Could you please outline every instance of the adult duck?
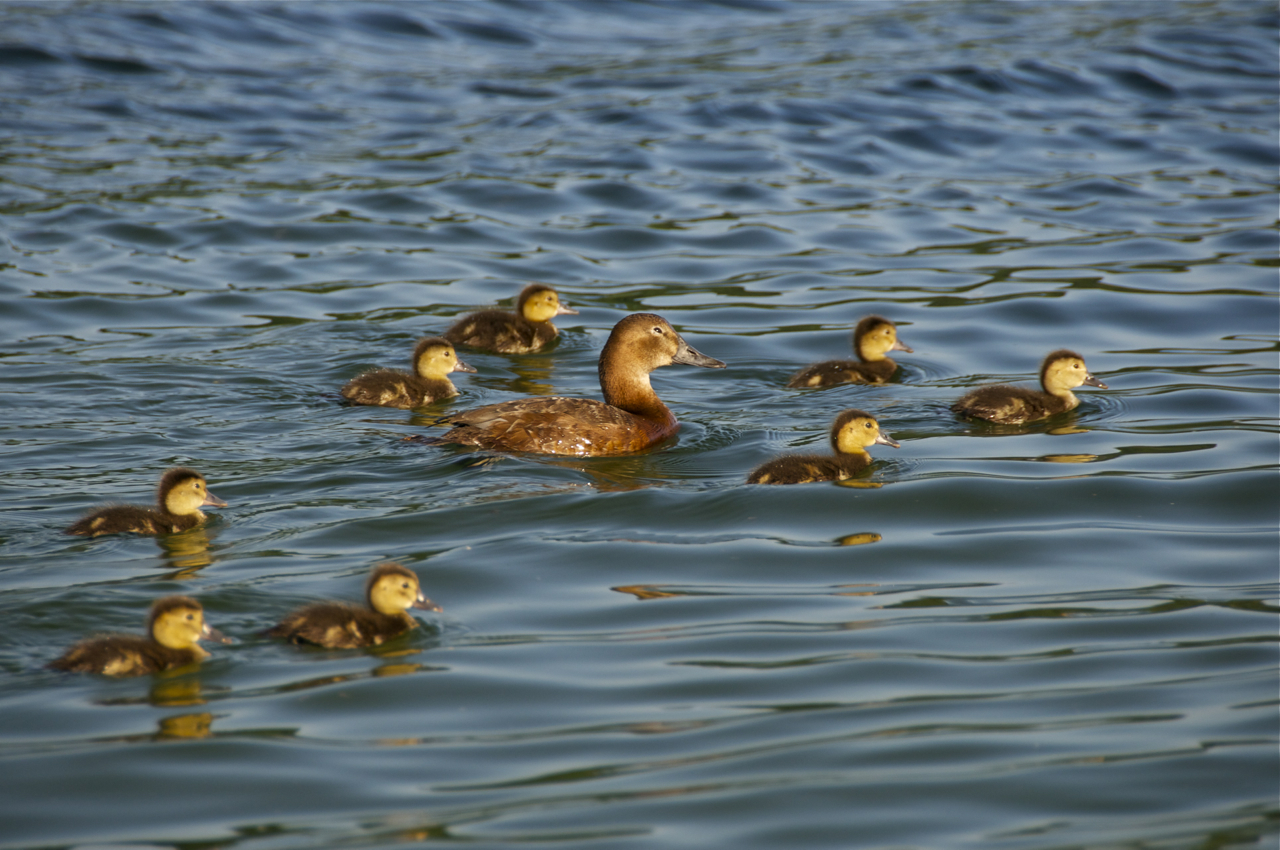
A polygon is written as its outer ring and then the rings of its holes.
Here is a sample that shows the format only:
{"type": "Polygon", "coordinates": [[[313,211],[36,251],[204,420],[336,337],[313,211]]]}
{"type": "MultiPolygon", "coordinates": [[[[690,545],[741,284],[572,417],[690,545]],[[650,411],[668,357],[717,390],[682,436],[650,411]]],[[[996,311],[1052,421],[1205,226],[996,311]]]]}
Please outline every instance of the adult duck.
{"type": "Polygon", "coordinates": [[[489,405],[445,417],[441,423],[454,426],[444,436],[426,441],[435,444],[455,444],[497,451],[514,451],[573,456],[617,456],[643,451],[678,432],[679,422],[651,387],[650,372],[672,363],[724,369],[724,362],[702,354],[689,345],[664,318],[650,313],[635,313],[616,323],[601,353],[597,367],[604,401],[579,398],[551,397],[526,398],[489,405]]]}
{"type": "Polygon", "coordinates": [[[847,383],[868,383],[879,384],[889,382],[897,369],[897,364],[886,355],[890,351],[902,351],[912,353],[912,349],[899,340],[894,322],[877,315],[869,315],[858,322],[853,334],[853,348],[859,360],[830,360],[811,365],[794,375],[786,385],[790,388],[821,388],[847,383]]]}
{"type": "Polygon", "coordinates": [[[1046,356],[1040,368],[1041,390],[1003,384],[985,386],[972,390],[952,405],[952,409],[956,414],[1002,424],[1020,424],[1038,420],[1073,409],[1080,404],[1072,389],[1084,385],[1106,389],[1107,385],[1090,373],[1081,355],[1066,349],[1059,349],[1046,356]]]}

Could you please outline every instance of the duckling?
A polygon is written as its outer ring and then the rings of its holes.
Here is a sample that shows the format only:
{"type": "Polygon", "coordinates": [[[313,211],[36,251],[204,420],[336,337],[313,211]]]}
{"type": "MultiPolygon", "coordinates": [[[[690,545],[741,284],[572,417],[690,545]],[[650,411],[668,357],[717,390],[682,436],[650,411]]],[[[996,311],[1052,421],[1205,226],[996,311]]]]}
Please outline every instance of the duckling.
{"type": "Polygon", "coordinates": [[[830,360],[811,365],[794,375],[786,385],[790,388],[804,388],[827,387],[845,383],[869,383],[878,384],[888,382],[897,369],[897,364],[885,355],[894,350],[913,353],[912,349],[899,340],[894,323],[876,314],[862,318],[855,328],[853,336],[853,348],[860,360],[830,360]]]}
{"type": "Polygon", "coordinates": [[[448,341],[439,337],[423,338],[417,343],[411,361],[416,374],[385,368],[368,371],[351,380],[341,390],[342,396],[353,404],[381,406],[408,409],[457,395],[457,389],[445,375],[454,371],[475,373],[476,369],[458,359],[454,346],[448,341]]]}
{"type": "Polygon", "coordinates": [[[339,602],[322,602],[304,606],[287,615],[282,622],[264,633],[269,636],[285,638],[296,644],[310,644],[330,648],[354,648],[384,643],[418,626],[418,621],[406,612],[413,607],[437,612],[443,610],[422,594],[417,575],[397,563],[387,562],[374,567],[366,584],[367,608],[339,602]]]}
{"type": "Polygon", "coordinates": [[[877,443],[899,449],[900,444],[880,430],[877,420],[867,413],[856,409],[847,409],[838,415],[831,429],[830,440],[836,453],[833,457],[814,454],[782,456],[767,462],[750,473],[747,483],[762,484],[794,484],[844,480],[866,469],[871,464],[871,458],[864,448],[877,443]]]}
{"type": "Polygon", "coordinates": [[[129,532],[151,535],[158,535],[181,532],[195,527],[207,518],[200,508],[204,506],[223,507],[228,504],[209,492],[203,475],[189,468],[176,467],[168,470],[161,477],[158,488],[156,508],[131,505],[109,505],[93,511],[66,529],[65,534],[93,537],[99,535],[129,532]]]}
{"type": "Polygon", "coordinates": [[[1078,386],[1085,385],[1106,389],[1107,385],[1092,375],[1088,370],[1082,357],[1073,351],[1060,349],[1048,354],[1040,368],[1040,381],[1043,391],[1003,384],[980,387],[969,392],[952,405],[952,409],[957,415],[977,418],[1001,424],[1019,424],[1045,418],[1078,407],[1079,399],[1070,391],[1078,386]]]}
{"type": "Polygon", "coordinates": [[[531,353],[540,350],[558,336],[558,329],[549,321],[557,315],[578,315],[577,311],[562,304],[555,290],[543,284],[529,284],[518,296],[516,313],[495,309],[484,310],[465,316],[448,329],[444,336],[455,345],[509,354],[531,353]]]}
{"type": "Polygon", "coordinates": [[[156,600],[151,607],[147,620],[147,636],[124,634],[101,635],[80,641],[50,664],[51,668],[71,672],[94,673],[112,676],[134,676],[158,672],[199,662],[210,654],[197,644],[201,639],[230,643],[230,639],[204,621],[202,605],[191,597],[175,595],[156,600]]]}
{"type": "Polygon", "coordinates": [[[636,313],[623,318],[614,327],[599,357],[598,372],[604,400],[557,397],[525,398],[493,404],[445,417],[440,423],[455,426],[441,437],[425,441],[432,444],[457,444],[491,450],[579,456],[615,456],[643,451],[679,431],[679,422],[651,388],[650,372],[671,363],[723,369],[726,364],[692,349],[664,318],[650,313],[636,313]]]}

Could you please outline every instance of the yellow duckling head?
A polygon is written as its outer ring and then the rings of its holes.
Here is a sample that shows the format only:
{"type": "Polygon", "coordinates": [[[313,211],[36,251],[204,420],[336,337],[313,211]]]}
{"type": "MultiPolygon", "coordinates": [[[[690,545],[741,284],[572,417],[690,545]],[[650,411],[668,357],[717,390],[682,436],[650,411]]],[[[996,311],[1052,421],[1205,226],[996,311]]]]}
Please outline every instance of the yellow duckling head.
{"type": "Polygon", "coordinates": [[[412,571],[394,562],[387,562],[375,566],[371,573],[366,586],[366,594],[369,606],[374,610],[383,614],[401,614],[414,607],[438,612],[443,609],[422,594],[418,578],[412,571]]]}
{"type": "Polygon", "coordinates": [[[162,476],[158,489],[157,501],[162,509],[176,516],[196,515],[203,519],[204,515],[200,508],[204,506],[224,507],[228,504],[208,491],[206,480],[202,474],[189,468],[178,467],[169,470],[162,476]]]}
{"type": "Polygon", "coordinates": [[[854,332],[854,345],[855,351],[863,361],[873,362],[885,359],[889,351],[902,351],[913,354],[912,349],[899,340],[894,323],[880,316],[872,315],[864,318],[857,325],[854,332]]]}
{"type": "Polygon", "coordinates": [[[831,443],[838,454],[866,454],[865,448],[875,444],[881,444],[896,448],[901,445],[887,434],[882,432],[876,419],[866,412],[855,409],[849,409],[840,413],[833,424],[831,432],[831,443]]]}
{"type": "Polygon", "coordinates": [[[445,339],[438,337],[429,337],[419,341],[415,348],[412,360],[416,374],[421,378],[436,379],[444,378],[447,374],[454,371],[475,373],[476,369],[460,360],[453,345],[445,339]]]}
{"type": "Polygon", "coordinates": [[[1107,385],[1092,375],[1088,370],[1083,358],[1078,354],[1070,350],[1060,349],[1049,354],[1041,364],[1040,379],[1043,389],[1052,395],[1074,401],[1075,397],[1071,390],[1082,385],[1086,385],[1106,389],[1107,385]]]}
{"type": "Polygon", "coordinates": [[[200,640],[212,640],[223,643],[231,642],[222,633],[208,625],[204,620],[202,606],[195,599],[185,596],[168,596],[157,600],[152,605],[148,619],[148,632],[156,642],[171,649],[180,650],[194,649],[207,656],[197,645],[200,640]]]}
{"type": "Polygon", "coordinates": [[[555,290],[543,284],[530,284],[521,293],[518,299],[517,306],[518,313],[530,322],[545,322],[558,315],[577,315],[578,311],[569,308],[561,303],[555,290]]]}

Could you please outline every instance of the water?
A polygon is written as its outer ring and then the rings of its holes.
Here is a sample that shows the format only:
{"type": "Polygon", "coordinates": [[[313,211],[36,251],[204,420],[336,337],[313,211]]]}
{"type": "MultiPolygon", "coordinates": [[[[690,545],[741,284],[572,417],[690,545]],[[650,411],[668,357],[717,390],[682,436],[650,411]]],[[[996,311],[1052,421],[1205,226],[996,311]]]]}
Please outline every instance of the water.
{"type": "Polygon", "coordinates": [[[366,847],[426,841],[620,848],[1277,848],[1277,694],[1277,8],[1269,3],[1016,4],[440,2],[429,4],[5,4],[0,7],[0,393],[0,846],[366,847]],[[644,456],[583,461],[516,457],[478,466],[467,453],[404,443],[440,412],[528,394],[598,395],[594,360],[612,323],[635,310],[658,311],[727,370],[660,369],[653,384],[685,424],[678,441],[644,456]],[[418,413],[339,406],[335,390],[365,367],[405,364],[413,342],[467,310],[508,300],[530,279],[552,284],[577,309],[553,351],[519,358],[470,353],[458,400],[418,413]],[[304,651],[255,634],[303,601],[356,597],[368,566],[387,557],[410,565],[445,611],[408,639],[373,652],[304,651]],[[174,591],[199,596],[213,623],[237,639],[193,673],[117,681],[43,669],[64,646],[95,630],[138,631],[149,600],[174,591]],[[954,420],[946,406],[973,384],[1031,380],[1044,353],[1076,348],[1111,389],[1083,389],[1077,412],[1012,432],[954,420]],[[147,501],[161,470],[179,462],[201,469],[228,506],[203,529],[167,538],[67,539],[59,531],[101,501],[147,501]],[[830,420],[847,406],[871,410],[903,448],[878,447],[864,486],[747,487],[747,471],[782,451],[823,450],[830,420]],[[782,386],[805,363],[849,354],[849,328],[872,311],[891,317],[914,350],[891,385],[794,392],[782,386]]]}

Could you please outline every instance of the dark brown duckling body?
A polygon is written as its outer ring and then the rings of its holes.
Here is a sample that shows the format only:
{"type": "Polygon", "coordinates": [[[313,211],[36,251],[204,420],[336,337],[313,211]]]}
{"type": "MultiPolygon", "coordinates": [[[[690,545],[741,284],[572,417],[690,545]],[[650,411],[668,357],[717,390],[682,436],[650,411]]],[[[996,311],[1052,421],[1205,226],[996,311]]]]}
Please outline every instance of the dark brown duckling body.
{"type": "Polygon", "coordinates": [[[827,456],[814,454],[781,456],[760,466],[748,475],[748,483],[761,484],[795,484],[845,480],[863,471],[871,464],[871,458],[864,448],[874,444],[882,444],[896,448],[900,445],[888,435],[881,432],[877,420],[861,410],[851,409],[840,413],[833,424],[830,435],[835,455],[827,456]]]}
{"type": "Polygon", "coordinates": [[[366,585],[367,608],[339,602],[321,602],[302,607],[289,614],[282,622],[264,633],[269,636],[287,639],[296,644],[309,644],[329,648],[355,648],[381,644],[397,637],[418,626],[418,621],[406,612],[411,607],[440,611],[440,607],[422,595],[416,574],[397,564],[384,562],[373,569],[366,585]]]}
{"type": "Polygon", "coordinates": [[[1074,409],[1080,402],[1072,391],[1075,387],[1086,385],[1107,389],[1106,385],[1089,372],[1082,357],[1073,351],[1061,349],[1049,354],[1043,362],[1040,371],[1041,390],[1003,384],[980,387],[968,393],[955,403],[952,408],[957,415],[971,417],[1001,424],[1019,424],[1034,421],[1074,409]]]}
{"type": "Polygon", "coordinates": [[[444,337],[455,345],[506,354],[528,353],[540,350],[556,338],[559,332],[550,319],[558,315],[576,315],[577,311],[563,305],[554,289],[542,284],[529,284],[518,296],[516,313],[496,309],[484,310],[464,316],[446,331],[444,337]]]}
{"type": "Polygon", "coordinates": [[[135,676],[158,672],[199,662],[210,655],[198,645],[198,641],[206,639],[229,642],[222,634],[204,622],[202,607],[196,600],[185,596],[169,596],[158,600],[153,604],[147,620],[147,636],[120,634],[97,636],[79,642],[50,664],[51,668],[71,672],[94,673],[113,676],[135,676]]]}
{"type": "Polygon", "coordinates": [[[675,363],[722,369],[726,364],[692,349],[665,319],[653,314],[640,313],[626,316],[614,328],[600,355],[598,370],[604,401],[568,397],[526,398],[485,406],[446,417],[442,422],[454,426],[447,434],[427,442],[435,444],[456,444],[497,451],[517,451],[570,456],[618,456],[643,451],[677,432],[680,423],[652,389],[649,375],[654,369],[675,363]]]}
{"type": "Polygon", "coordinates": [[[416,374],[390,369],[371,370],[351,380],[340,390],[343,397],[353,404],[409,409],[457,395],[456,388],[446,375],[451,372],[476,372],[474,368],[458,359],[453,344],[439,336],[421,339],[416,346],[411,360],[416,374]]]}
{"type": "Polygon", "coordinates": [[[191,529],[203,522],[207,518],[199,508],[205,506],[227,506],[226,502],[218,498],[208,491],[205,477],[191,468],[176,467],[166,471],[160,481],[157,493],[157,508],[129,505],[106,506],[93,511],[66,529],[65,534],[94,537],[100,535],[130,532],[151,535],[175,533],[191,529]]]}
{"type": "Polygon", "coordinates": [[[912,349],[897,339],[896,325],[883,317],[872,315],[863,318],[854,329],[853,346],[859,360],[832,360],[813,364],[794,375],[786,385],[790,388],[821,388],[848,383],[865,383],[880,384],[888,382],[897,371],[897,364],[885,355],[888,351],[897,350],[912,353],[912,349]]]}

